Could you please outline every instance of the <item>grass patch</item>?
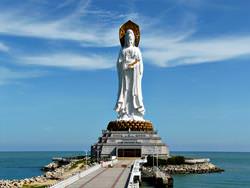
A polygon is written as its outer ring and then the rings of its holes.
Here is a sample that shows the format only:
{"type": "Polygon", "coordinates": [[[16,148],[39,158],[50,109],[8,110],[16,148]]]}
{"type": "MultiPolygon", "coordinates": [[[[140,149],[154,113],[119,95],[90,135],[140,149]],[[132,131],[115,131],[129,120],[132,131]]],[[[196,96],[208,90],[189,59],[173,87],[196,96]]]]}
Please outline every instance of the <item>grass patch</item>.
{"type": "Polygon", "coordinates": [[[85,160],[79,160],[73,163],[73,164],[69,169],[71,170],[77,168],[80,164],[82,168],[83,165],[84,167],[85,161],[85,160]]]}
{"type": "Polygon", "coordinates": [[[48,185],[23,185],[22,188],[44,188],[48,187],[48,185]]]}

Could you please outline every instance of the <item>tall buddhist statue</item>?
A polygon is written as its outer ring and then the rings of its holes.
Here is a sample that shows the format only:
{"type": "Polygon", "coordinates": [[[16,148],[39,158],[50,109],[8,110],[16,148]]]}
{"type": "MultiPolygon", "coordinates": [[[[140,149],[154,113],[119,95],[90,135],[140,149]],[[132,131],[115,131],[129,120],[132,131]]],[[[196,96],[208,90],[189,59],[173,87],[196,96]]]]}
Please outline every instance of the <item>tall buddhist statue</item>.
{"type": "Polygon", "coordinates": [[[120,35],[121,49],[118,58],[117,62],[118,82],[119,83],[117,100],[115,110],[118,114],[117,120],[123,120],[127,121],[131,120],[142,121],[144,120],[143,116],[145,112],[145,109],[143,103],[142,91],[141,84],[143,73],[143,64],[141,52],[138,46],[139,45],[140,35],[139,26],[132,22],[133,21],[129,21],[121,26],[119,34],[120,35]]]}

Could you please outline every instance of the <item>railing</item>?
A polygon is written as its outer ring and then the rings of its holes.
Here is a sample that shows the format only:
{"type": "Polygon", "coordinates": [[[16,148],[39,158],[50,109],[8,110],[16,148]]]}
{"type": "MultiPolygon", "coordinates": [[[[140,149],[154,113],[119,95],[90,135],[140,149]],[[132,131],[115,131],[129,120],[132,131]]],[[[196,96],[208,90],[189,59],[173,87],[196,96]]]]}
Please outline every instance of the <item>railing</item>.
{"type": "Polygon", "coordinates": [[[77,181],[81,178],[88,175],[89,174],[99,169],[100,167],[101,169],[101,165],[99,164],[96,165],[88,169],[74,175],[64,180],[59,182],[49,188],[63,188],[67,186],[72,184],[77,181]]]}
{"type": "Polygon", "coordinates": [[[91,167],[88,169],[78,173],[64,180],[59,182],[54,185],[53,185],[49,188],[65,188],[65,187],[74,183],[80,179],[99,169],[102,167],[107,167],[111,165],[112,166],[118,162],[118,161],[119,160],[115,159],[114,160],[102,162],[101,164],[98,164],[92,167],[91,167]]]}
{"type": "Polygon", "coordinates": [[[140,167],[141,163],[147,163],[147,157],[143,158],[145,159],[138,159],[134,161],[133,167],[131,171],[129,180],[127,188],[139,188],[139,184],[141,180],[141,174],[140,167]]]}

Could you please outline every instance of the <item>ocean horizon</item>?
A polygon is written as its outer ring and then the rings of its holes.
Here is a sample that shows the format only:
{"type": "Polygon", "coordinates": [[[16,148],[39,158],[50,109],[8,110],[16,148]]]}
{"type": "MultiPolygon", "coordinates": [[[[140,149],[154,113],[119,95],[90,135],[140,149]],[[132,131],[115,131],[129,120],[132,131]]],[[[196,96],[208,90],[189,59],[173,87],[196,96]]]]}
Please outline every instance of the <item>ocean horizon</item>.
{"type": "MultiPolygon", "coordinates": [[[[173,155],[182,155],[186,157],[210,158],[212,163],[225,170],[226,171],[222,173],[200,174],[176,175],[173,176],[174,180],[174,188],[197,188],[201,187],[212,188],[216,187],[221,188],[242,188],[250,186],[250,180],[249,176],[250,172],[250,152],[208,152],[204,151],[200,152],[184,151],[175,151],[170,154],[173,155]]],[[[7,151],[0,151],[0,179],[22,179],[42,175],[43,173],[40,169],[45,165],[51,162],[53,157],[63,157],[81,155],[85,155],[85,151],[7,151]]],[[[153,186],[144,184],[141,187],[148,188],[153,186]]]]}

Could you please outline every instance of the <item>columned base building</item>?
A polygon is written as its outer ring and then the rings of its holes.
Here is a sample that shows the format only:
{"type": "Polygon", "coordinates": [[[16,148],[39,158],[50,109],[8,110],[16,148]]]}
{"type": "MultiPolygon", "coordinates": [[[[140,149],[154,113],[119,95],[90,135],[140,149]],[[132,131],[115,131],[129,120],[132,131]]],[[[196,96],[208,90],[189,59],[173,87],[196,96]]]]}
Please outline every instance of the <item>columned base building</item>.
{"type": "Polygon", "coordinates": [[[155,130],[153,130],[153,126],[151,122],[147,121],[138,121],[132,120],[134,121],[111,121],[108,126],[107,130],[103,130],[101,137],[99,137],[97,142],[91,148],[91,152],[92,156],[97,158],[99,160],[106,158],[110,158],[111,156],[124,157],[141,157],[149,155],[157,155],[164,158],[169,156],[169,151],[167,146],[162,140],[155,130]]]}

